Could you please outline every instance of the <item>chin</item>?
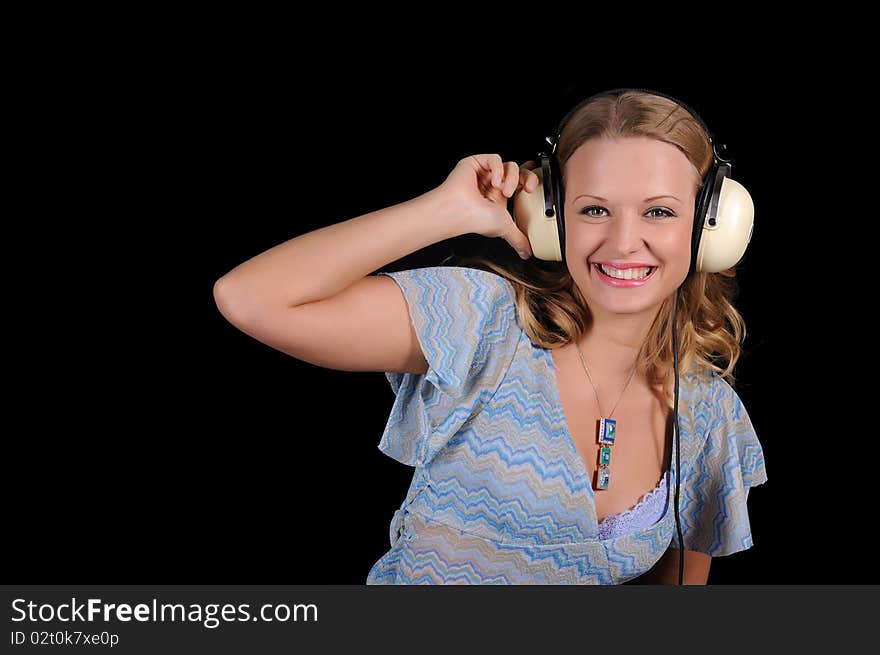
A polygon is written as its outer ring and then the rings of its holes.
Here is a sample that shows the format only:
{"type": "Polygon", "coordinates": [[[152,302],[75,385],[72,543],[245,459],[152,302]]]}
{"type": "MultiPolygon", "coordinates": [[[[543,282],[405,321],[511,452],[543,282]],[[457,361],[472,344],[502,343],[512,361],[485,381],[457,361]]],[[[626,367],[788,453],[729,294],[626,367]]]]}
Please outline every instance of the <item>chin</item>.
{"type": "Polygon", "coordinates": [[[591,299],[591,305],[601,308],[605,312],[617,314],[641,314],[649,312],[655,312],[659,307],[663,300],[653,298],[646,300],[642,300],[635,302],[615,302],[602,297],[591,299]]]}

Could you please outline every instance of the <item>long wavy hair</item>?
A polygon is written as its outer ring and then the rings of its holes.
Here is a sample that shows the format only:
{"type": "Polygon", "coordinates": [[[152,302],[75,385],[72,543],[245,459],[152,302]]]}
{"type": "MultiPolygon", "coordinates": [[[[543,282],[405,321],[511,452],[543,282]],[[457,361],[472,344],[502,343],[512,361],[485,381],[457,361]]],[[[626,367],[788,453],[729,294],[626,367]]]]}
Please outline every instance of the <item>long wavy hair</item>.
{"type": "MultiPolygon", "coordinates": [[[[637,362],[652,389],[672,408],[674,375],[672,320],[676,321],[679,350],[680,375],[715,371],[732,385],[736,382],[733,373],[746,333],[744,320],[733,304],[739,292],[735,267],[715,273],[693,272],[678,289],[677,315],[673,318],[673,294],[664,300],[640,350],[637,362]]],[[[599,97],[582,106],[567,121],[559,138],[558,151],[560,170],[579,146],[589,139],[598,138],[650,137],[676,146],[693,165],[695,190],[712,164],[712,146],[701,124],[685,109],[670,99],[639,91],[624,91],[599,97]]],[[[490,258],[480,255],[461,258],[455,264],[494,272],[512,283],[520,323],[531,340],[540,347],[554,349],[579,339],[591,326],[592,314],[564,262],[550,262],[534,258],[524,261],[516,257],[506,241],[498,257],[490,258]]]]}

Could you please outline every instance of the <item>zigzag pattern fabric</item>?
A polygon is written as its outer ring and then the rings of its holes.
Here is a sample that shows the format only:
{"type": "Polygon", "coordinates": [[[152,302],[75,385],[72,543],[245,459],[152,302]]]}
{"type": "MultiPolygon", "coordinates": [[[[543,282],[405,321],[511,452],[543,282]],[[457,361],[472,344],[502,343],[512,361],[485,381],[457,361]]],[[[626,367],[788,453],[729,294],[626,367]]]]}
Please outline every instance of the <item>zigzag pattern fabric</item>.
{"type": "MultiPolygon", "coordinates": [[[[518,323],[511,283],[494,273],[473,268],[438,266],[378,274],[392,277],[401,289],[429,369],[424,375],[386,372],[395,399],[378,449],[415,470],[409,489],[389,528],[390,548],[370,569],[366,584],[620,584],[647,572],[670,546],[678,548],[674,515],[675,457],[657,487],[631,509],[598,522],[592,483],[566,427],[550,351],[534,345],[518,323]]],[[[697,367],[680,373],[679,404],[681,460],[680,521],[686,548],[720,557],[752,547],[753,543],[746,502],[749,488],[767,481],[762,448],[739,396],[722,377],[697,367]]]]}

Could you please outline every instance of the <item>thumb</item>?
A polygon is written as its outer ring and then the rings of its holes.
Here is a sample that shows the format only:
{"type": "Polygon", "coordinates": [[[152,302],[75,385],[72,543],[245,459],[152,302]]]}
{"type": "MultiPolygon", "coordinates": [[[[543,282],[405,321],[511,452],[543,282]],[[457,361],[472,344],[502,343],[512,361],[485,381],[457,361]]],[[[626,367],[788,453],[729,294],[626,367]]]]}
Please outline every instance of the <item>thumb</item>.
{"type": "Polygon", "coordinates": [[[517,252],[521,258],[528,259],[533,255],[530,243],[526,235],[516,226],[515,222],[511,221],[508,231],[502,236],[517,252]]]}

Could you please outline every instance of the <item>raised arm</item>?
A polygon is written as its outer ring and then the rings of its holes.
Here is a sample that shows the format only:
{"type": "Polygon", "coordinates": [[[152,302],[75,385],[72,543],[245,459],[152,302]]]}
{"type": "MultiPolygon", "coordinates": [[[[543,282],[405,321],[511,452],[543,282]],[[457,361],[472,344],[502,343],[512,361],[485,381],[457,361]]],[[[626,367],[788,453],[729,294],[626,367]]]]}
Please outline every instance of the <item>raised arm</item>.
{"type": "Polygon", "coordinates": [[[506,209],[506,201],[524,182],[531,191],[539,178],[514,162],[503,162],[498,155],[477,155],[462,159],[442,185],[414,199],[301,235],[274,247],[234,268],[214,284],[214,299],[222,315],[234,325],[256,339],[301,360],[329,368],[352,371],[389,371],[423,373],[428,371],[400,289],[389,277],[368,275],[387,264],[441,240],[472,232],[505,238],[514,248],[530,253],[527,239],[517,228],[506,209]]]}

